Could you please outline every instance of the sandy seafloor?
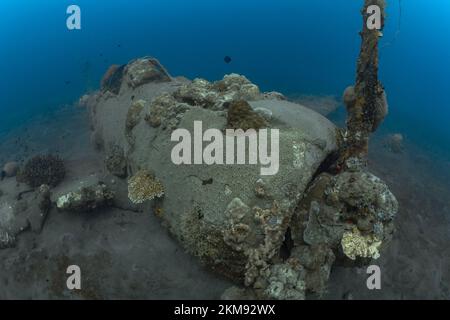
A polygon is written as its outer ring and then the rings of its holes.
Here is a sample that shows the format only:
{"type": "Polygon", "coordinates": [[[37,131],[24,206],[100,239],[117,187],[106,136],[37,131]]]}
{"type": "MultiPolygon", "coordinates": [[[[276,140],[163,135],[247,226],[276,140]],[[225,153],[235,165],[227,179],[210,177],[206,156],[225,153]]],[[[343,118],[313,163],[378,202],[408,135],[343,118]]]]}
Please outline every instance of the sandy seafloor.
{"type": "MultiPolygon", "coordinates": [[[[193,257],[189,256],[161,225],[154,215],[113,208],[89,214],[60,213],[55,210],[51,211],[40,234],[29,231],[19,235],[16,248],[0,250],[0,299],[44,299],[48,298],[103,299],[219,299],[222,292],[233,284],[210,272],[193,257]],[[69,264],[78,264],[82,270],[82,290],[71,292],[65,289],[66,269],[69,264]]],[[[370,170],[386,181],[399,200],[400,208],[396,222],[396,232],[392,243],[376,262],[382,269],[382,289],[373,291],[366,289],[366,268],[352,268],[334,267],[329,284],[329,293],[323,298],[334,299],[352,298],[357,299],[450,299],[450,162],[421,150],[406,139],[404,152],[400,154],[391,153],[383,145],[383,133],[379,133],[372,140],[370,154],[370,170]]],[[[32,155],[50,152],[57,153],[65,160],[68,173],[60,188],[79,179],[87,179],[91,176],[103,176],[102,158],[94,149],[90,142],[90,133],[87,115],[83,109],[66,107],[56,112],[38,117],[0,138],[0,163],[13,160],[23,160],[32,155]]],[[[0,182],[0,190],[6,192],[16,184],[14,177],[0,182]]]]}

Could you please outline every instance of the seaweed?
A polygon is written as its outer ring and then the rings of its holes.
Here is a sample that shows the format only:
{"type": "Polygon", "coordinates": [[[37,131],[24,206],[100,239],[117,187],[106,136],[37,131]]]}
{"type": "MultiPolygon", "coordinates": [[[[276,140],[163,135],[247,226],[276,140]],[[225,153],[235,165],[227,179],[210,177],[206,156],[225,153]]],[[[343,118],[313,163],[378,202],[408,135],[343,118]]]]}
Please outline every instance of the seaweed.
{"type": "Polygon", "coordinates": [[[228,113],[227,124],[228,128],[233,129],[240,129],[244,130],[253,129],[257,130],[269,126],[266,120],[256,112],[252,109],[248,102],[244,100],[238,100],[230,103],[228,113]]]}

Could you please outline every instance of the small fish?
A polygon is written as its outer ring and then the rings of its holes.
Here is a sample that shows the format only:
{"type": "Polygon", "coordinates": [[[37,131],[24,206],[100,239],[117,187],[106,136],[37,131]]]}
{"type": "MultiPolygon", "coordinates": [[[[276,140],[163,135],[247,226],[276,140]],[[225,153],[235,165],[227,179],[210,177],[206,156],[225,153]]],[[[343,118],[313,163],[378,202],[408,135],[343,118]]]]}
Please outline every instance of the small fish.
{"type": "Polygon", "coordinates": [[[224,62],[227,64],[229,64],[232,60],[230,56],[225,56],[224,58],[224,62]]]}

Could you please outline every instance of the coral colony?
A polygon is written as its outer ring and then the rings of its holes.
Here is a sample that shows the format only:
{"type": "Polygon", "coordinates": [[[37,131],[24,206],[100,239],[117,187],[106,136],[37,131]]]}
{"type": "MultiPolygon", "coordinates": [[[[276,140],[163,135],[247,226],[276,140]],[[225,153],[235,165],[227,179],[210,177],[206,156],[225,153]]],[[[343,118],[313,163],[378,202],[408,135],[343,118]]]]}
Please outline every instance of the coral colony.
{"type": "Polygon", "coordinates": [[[28,160],[25,164],[22,169],[18,171],[17,176],[18,181],[27,183],[31,187],[38,187],[44,184],[49,185],[53,187],[57,186],[60,182],[64,180],[65,174],[66,172],[63,160],[59,156],[48,154],[50,155],[36,156],[28,160]]]}
{"type": "Polygon", "coordinates": [[[164,188],[160,181],[155,178],[149,171],[145,170],[141,170],[128,180],[128,197],[133,203],[138,204],[157,198],[164,196],[164,188]]]}

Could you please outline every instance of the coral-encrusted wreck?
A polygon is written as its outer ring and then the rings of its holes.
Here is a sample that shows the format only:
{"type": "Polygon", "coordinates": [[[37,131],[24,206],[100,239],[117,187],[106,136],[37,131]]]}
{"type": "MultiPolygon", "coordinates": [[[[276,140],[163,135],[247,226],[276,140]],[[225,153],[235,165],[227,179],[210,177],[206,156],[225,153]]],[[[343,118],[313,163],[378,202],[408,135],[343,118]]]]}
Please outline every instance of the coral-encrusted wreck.
{"type": "MultiPolygon", "coordinates": [[[[345,90],[344,98],[349,114],[347,131],[340,130],[322,116],[300,105],[288,102],[278,93],[263,93],[245,77],[233,74],[213,83],[200,79],[171,78],[167,72],[154,58],[137,59],[126,66],[110,68],[102,81],[102,92],[84,99],[91,113],[94,142],[105,154],[110,172],[120,177],[131,176],[128,182],[129,199],[158,215],[187,250],[216,271],[234,280],[237,285],[224,293],[223,298],[304,299],[309,294],[320,296],[325,292],[333,263],[360,264],[379,258],[381,250],[392,236],[394,218],[398,209],[397,201],[384,182],[365,170],[363,166],[369,135],[380,124],[387,112],[386,96],[377,78],[377,33],[365,30],[362,34],[363,38],[356,85],[345,90]],[[280,170],[275,176],[260,176],[257,167],[249,165],[176,165],[171,162],[171,132],[179,127],[193,132],[194,121],[202,121],[204,126],[221,130],[279,128],[280,170]]],[[[367,0],[364,9],[371,4],[381,4],[384,13],[384,2],[380,0],[367,0]]]]}
{"type": "MultiPolygon", "coordinates": [[[[141,206],[148,214],[155,213],[186,249],[215,271],[234,280],[237,286],[224,293],[224,298],[304,299],[310,293],[323,294],[334,261],[363,261],[378,257],[379,252],[392,233],[392,222],[397,210],[397,201],[383,182],[372,174],[359,171],[349,171],[334,175],[326,172],[339,150],[337,128],[323,116],[300,105],[286,101],[280,93],[265,93],[243,76],[231,74],[214,83],[201,79],[172,78],[153,58],[142,58],[120,69],[114,67],[104,78],[114,78],[114,86],[108,86],[85,99],[91,116],[93,141],[103,153],[108,163],[118,164],[106,166],[111,172],[128,181],[130,201],[141,206]],[[174,165],[171,160],[171,151],[176,142],[171,142],[171,133],[178,127],[193,131],[194,121],[202,121],[205,129],[214,128],[221,130],[232,127],[279,128],[280,170],[274,176],[260,176],[259,166],[247,165],[174,165]]],[[[103,84],[111,83],[104,79],[103,84]]]]}

